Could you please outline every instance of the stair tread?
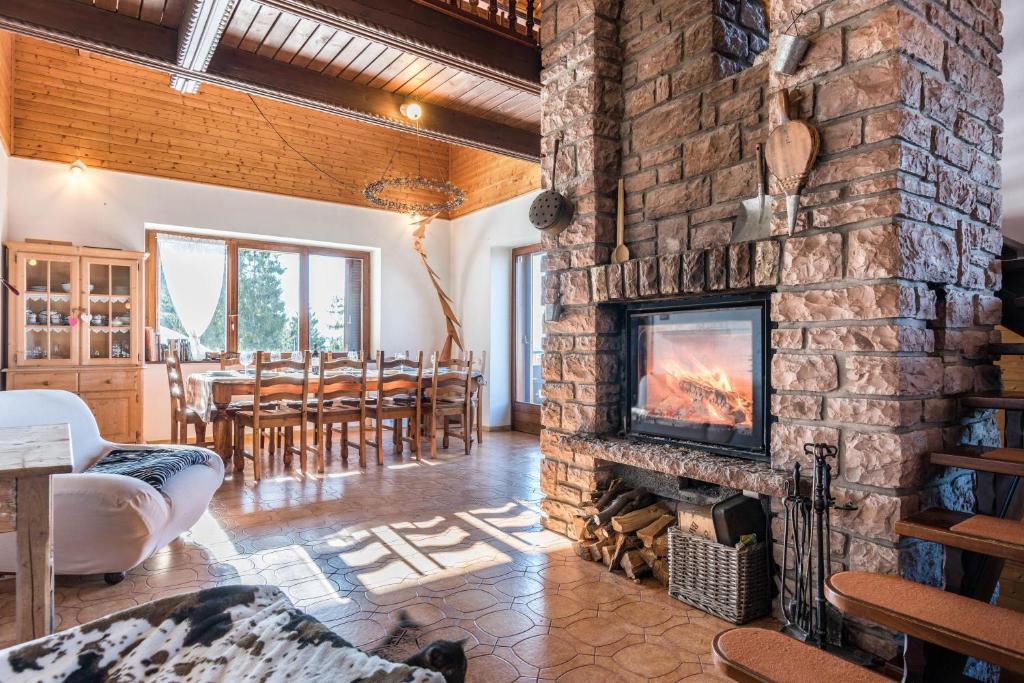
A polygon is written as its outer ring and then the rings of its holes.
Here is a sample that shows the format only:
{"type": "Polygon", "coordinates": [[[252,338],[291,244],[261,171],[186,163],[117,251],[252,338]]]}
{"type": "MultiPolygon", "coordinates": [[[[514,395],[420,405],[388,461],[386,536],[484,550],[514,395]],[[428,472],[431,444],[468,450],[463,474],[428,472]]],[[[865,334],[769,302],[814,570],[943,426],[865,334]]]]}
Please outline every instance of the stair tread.
{"type": "Polygon", "coordinates": [[[894,527],[898,534],[995,557],[1024,562],[1024,524],[1017,521],[982,515],[946,510],[938,508],[931,508],[898,521],[894,527]]]}
{"type": "Polygon", "coordinates": [[[988,348],[990,353],[994,355],[1024,355],[1024,343],[1006,342],[1002,342],[998,343],[990,344],[988,348]]]}
{"type": "Polygon", "coordinates": [[[983,447],[977,446],[960,446],[955,448],[934,452],[930,456],[931,463],[936,465],[957,467],[999,474],[1018,476],[1024,476],[1024,449],[983,447]]]}
{"type": "Polygon", "coordinates": [[[829,602],[846,614],[866,619],[879,625],[1018,672],[1024,672],[1024,614],[894,576],[853,571],[835,573],[826,580],[826,596],[829,602]]]}
{"type": "Polygon", "coordinates": [[[766,683],[816,683],[826,679],[846,681],[852,683],[891,683],[890,679],[822,650],[775,631],[753,627],[743,627],[723,631],[714,638],[712,646],[713,657],[717,670],[733,680],[766,683]]]}
{"type": "Polygon", "coordinates": [[[967,407],[995,409],[1024,410],[1024,392],[1020,391],[1003,391],[999,392],[987,392],[972,394],[961,397],[961,404],[967,407]]]}

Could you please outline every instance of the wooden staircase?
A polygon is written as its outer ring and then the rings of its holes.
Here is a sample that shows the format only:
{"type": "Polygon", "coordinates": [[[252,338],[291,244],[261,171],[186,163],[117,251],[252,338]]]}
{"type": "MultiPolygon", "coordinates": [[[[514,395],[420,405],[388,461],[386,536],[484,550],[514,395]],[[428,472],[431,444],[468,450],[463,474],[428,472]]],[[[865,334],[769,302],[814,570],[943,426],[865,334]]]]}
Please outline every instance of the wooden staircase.
{"type": "MultiPolygon", "coordinates": [[[[969,513],[937,508],[927,509],[897,522],[894,529],[902,536],[944,545],[946,556],[946,591],[894,576],[852,571],[835,573],[826,581],[826,599],[841,612],[905,634],[904,681],[962,681],[968,657],[1001,666],[1003,681],[1024,681],[1024,614],[990,604],[1006,560],[1024,563],[1024,497],[1019,482],[1024,473],[1024,390],[969,394],[960,398],[961,408],[1004,411],[1004,448],[964,446],[930,454],[932,465],[966,469],[975,472],[976,512],[969,513]]],[[[733,629],[715,638],[713,654],[720,671],[734,680],[783,683],[809,680],[875,680],[875,674],[824,652],[808,652],[805,644],[789,645],[751,629],[733,629]],[[810,670],[818,679],[802,674],[810,670]]],[[[1024,245],[1009,244],[1003,254],[1003,326],[1024,337],[1024,245]]],[[[998,343],[988,347],[993,357],[1024,356],[1024,343],[998,343]]]]}

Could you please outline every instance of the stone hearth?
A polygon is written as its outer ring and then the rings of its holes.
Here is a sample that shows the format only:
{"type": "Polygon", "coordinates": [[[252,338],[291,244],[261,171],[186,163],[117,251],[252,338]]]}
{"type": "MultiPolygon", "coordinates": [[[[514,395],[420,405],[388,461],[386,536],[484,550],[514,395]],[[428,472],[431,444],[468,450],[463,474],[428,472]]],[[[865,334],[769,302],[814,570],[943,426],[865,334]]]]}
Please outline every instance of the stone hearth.
{"type": "MultiPolygon", "coordinates": [[[[776,508],[788,468],[802,458],[805,441],[827,441],[840,447],[834,494],[860,509],[833,515],[835,566],[898,573],[933,583],[941,580],[941,563],[928,545],[899,539],[892,527],[898,518],[938,501],[948,508],[972,506],[969,475],[928,467],[927,452],[958,443],[992,443],[998,438],[991,413],[960,410],[958,395],[999,387],[999,373],[985,353],[999,318],[1000,176],[1002,88],[1000,82],[1001,19],[998,0],[947,3],[936,0],[772,0],[770,18],[759,0],[549,0],[543,6],[543,128],[544,178],[556,163],[560,187],[577,207],[573,223],[555,238],[545,237],[545,302],[562,304],[561,317],[546,324],[543,488],[547,527],[568,534],[573,513],[597,487],[615,462],[764,493],[776,508]],[[771,463],[753,463],[681,449],[619,441],[625,346],[620,319],[622,302],[723,291],[771,290],[771,463]],[[772,94],[785,87],[822,134],[822,151],[803,195],[797,230],[787,234],[783,199],[776,184],[771,237],[754,243],[730,244],[740,200],[754,195],[755,148],[780,118],[772,94]],[[811,48],[794,77],[769,72],[767,57],[795,14],[792,31],[811,39],[811,48]],[[607,265],[614,242],[615,187],[620,174],[626,185],[626,242],[634,259],[620,267],[607,265]],[[552,155],[558,137],[563,139],[557,160],[552,155]]],[[[878,652],[893,652],[888,636],[851,621],[846,630],[856,643],[878,652]]]]}

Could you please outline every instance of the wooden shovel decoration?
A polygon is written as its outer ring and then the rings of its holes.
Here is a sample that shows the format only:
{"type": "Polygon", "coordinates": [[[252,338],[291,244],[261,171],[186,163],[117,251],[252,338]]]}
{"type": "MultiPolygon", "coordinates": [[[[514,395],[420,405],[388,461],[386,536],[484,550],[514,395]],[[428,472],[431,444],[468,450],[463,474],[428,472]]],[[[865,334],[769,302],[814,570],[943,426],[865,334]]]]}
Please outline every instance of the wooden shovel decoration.
{"type": "Polygon", "coordinates": [[[784,89],[777,92],[777,105],[780,109],[782,123],[771,132],[766,145],[765,154],[767,164],[772,173],[779,181],[786,195],[788,226],[791,235],[796,225],[799,207],[800,192],[807,180],[820,148],[820,136],[816,128],[804,120],[792,120],[789,115],[790,105],[788,92],[784,89]]]}

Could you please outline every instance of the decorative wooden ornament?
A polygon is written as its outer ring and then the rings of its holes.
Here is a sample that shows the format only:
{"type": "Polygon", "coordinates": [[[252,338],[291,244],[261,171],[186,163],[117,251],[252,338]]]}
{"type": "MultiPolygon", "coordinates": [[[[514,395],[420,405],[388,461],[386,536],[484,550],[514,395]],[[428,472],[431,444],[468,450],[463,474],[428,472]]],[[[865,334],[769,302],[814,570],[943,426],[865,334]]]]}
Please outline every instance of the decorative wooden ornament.
{"type": "Polygon", "coordinates": [[[413,234],[415,250],[420,257],[423,265],[426,270],[437,295],[446,322],[446,338],[440,354],[440,360],[451,360],[452,346],[457,346],[460,350],[464,350],[461,338],[461,324],[452,307],[452,301],[442,287],[438,275],[429,264],[427,254],[423,243],[425,238],[426,227],[440,214],[436,213],[430,216],[419,218],[414,217],[410,224],[417,226],[413,234]]]}
{"type": "Polygon", "coordinates": [[[786,195],[787,212],[789,232],[794,230],[798,216],[800,192],[807,180],[820,149],[820,135],[814,126],[803,120],[790,119],[790,105],[788,93],[784,88],[778,92],[776,96],[782,123],[771,132],[766,145],[765,154],[767,164],[772,173],[779,181],[786,195]]]}

